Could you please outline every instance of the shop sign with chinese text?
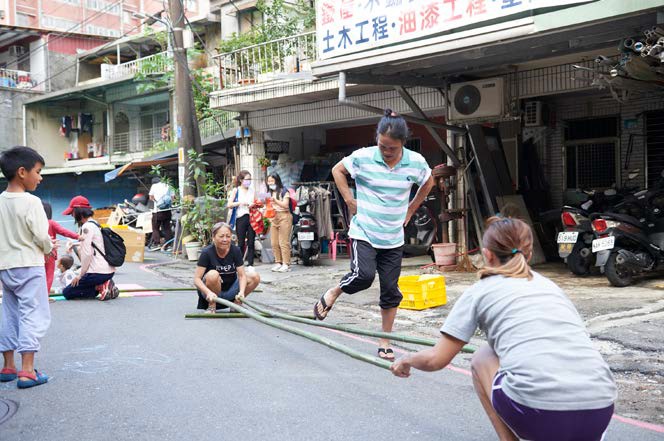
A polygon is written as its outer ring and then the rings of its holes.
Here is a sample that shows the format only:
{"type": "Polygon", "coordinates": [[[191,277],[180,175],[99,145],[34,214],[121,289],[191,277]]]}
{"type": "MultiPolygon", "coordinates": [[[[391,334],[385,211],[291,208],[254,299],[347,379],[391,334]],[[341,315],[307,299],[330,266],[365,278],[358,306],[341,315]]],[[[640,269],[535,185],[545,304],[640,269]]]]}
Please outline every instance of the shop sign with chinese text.
{"type": "Polygon", "coordinates": [[[317,0],[316,5],[319,58],[325,59],[423,37],[448,31],[476,23],[542,8],[558,7],[576,3],[585,3],[592,0],[353,0],[317,0]]]}

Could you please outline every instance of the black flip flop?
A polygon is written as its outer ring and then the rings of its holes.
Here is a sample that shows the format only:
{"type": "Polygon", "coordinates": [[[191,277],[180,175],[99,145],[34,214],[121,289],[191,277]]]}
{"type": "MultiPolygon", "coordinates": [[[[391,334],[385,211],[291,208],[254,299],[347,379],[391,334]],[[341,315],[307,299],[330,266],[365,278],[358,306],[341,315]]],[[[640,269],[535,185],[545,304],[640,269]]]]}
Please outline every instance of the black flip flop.
{"type": "Polygon", "coordinates": [[[378,351],[378,358],[380,358],[384,360],[391,361],[391,362],[395,361],[394,352],[391,348],[379,348],[378,351]],[[385,354],[385,356],[381,356],[381,354],[385,354]]]}
{"type": "Polygon", "coordinates": [[[327,317],[327,313],[332,309],[332,306],[328,306],[325,301],[324,297],[326,293],[324,293],[319,300],[314,306],[313,312],[317,320],[322,321],[327,317]],[[323,312],[322,314],[318,312],[318,308],[319,304],[323,307],[323,312]]]}

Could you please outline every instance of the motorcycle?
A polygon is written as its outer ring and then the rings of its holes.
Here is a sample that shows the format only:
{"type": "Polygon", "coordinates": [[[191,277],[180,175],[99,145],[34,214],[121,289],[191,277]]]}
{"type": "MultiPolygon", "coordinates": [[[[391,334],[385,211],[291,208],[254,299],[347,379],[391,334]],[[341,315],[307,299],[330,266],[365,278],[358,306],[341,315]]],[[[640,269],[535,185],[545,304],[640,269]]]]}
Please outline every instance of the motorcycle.
{"type": "Polygon", "coordinates": [[[638,176],[638,170],[629,173],[627,181],[620,190],[608,189],[602,192],[575,190],[573,197],[581,202],[579,207],[568,205],[564,206],[561,213],[561,219],[564,230],[558,233],[557,237],[558,251],[560,257],[565,260],[570,271],[575,275],[584,276],[590,274],[594,261],[594,255],[591,250],[592,242],[595,238],[590,219],[591,213],[597,212],[616,211],[612,209],[620,204],[627,197],[637,188],[627,184],[638,176]]]}
{"type": "MultiPolygon", "coordinates": [[[[435,217],[430,208],[422,204],[413,215],[409,222],[404,228],[404,242],[403,253],[404,257],[416,256],[428,254],[433,258],[432,246],[436,241],[438,227],[435,217]]],[[[436,198],[433,196],[428,196],[424,201],[430,201],[436,198]]]]}
{"type": "Polygon", "coordinates": [[[592,252],[596,254],[596,265],[602,268],[607,278],[612,285],[618,287],[626,287],[633,283],[635,277],[643,273],[656,271],[664,266],[664,170],[659,182],[653,190],[642,191],[637,193],[634,200],[627,201],[633,208],[638,201],[639,212],[643,217],[637,218],[629,214],[613,213],[593,214],[591,224],[596,236],[592,243],[592,252]]]}
{"type": "Polygon", "coordinates": [[[309,266],[313,265],[313,261],[318,260],[320,253],[320,240],[318,236],[316,218],[307,209],[309,202],[308,200],[298,201],[299,217],[293,227],[291,239],[291,248],[293,257],[302,261],[305,266],[309,266]]]}

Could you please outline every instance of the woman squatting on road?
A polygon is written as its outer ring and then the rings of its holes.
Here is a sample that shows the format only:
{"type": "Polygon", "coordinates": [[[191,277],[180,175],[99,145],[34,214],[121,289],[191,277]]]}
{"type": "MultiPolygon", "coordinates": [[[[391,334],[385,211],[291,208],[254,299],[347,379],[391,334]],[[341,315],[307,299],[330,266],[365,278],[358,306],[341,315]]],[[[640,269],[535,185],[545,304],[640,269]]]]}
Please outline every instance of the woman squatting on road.
{"type": "Polygon", "coordinates": [[[459,298],[441,328],[441,338],[435,347],[401,358],[390,367],[396,376],[409,377],[411,368],[427,371],[436,371],[444,368],[470,339],[478,327],[486,334],[487,342],[473,356],[471,367],[475,390],[500,440],[515,441],[521,439],[535,441],[600,441],[612,417],[616,395],[616,389],[609,367],[592,344],[581,318],[572,303],[561,289],[550,280],[531,270],[528,263],[532,255],[533,239],[531,228],[521,220],[494,216],[489,221],[483,239],[484,268],[479,273],[480,279],[459,298]]]}

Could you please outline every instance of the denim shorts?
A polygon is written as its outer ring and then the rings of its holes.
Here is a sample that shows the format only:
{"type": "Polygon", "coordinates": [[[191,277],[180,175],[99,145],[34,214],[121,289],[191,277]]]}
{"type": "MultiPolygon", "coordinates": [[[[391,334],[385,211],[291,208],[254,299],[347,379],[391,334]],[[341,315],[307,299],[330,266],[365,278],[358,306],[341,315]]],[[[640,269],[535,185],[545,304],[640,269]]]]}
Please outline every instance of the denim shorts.
{"type": "MultiPolygon", "coordinates": [[[[233,301],[239,292],[239,278],[235,280],[235,281],[228,290],[222,292],[217,294],[219,298],[222,298],[228,301],[233,301]]],[[[198,300],[197,309],[208,309],[208,303],[205,295],[199,290],[197,290],[198,296],[198,300]]],[[[223,309],[229,307],[223,305],[217,304],[217,309],[223,309]]],[[[205,275],[202,279],[205,284],[205,275]]]]}
{"type": "Polygon", "coordinates": [[[562,411],[540,410],[531,408],[516,402],[506,395],[501,386],[505,373],[497,374],[494,380],[492,390],[492,405],[501,418],[520,439],[531,441],[601,441],[605,431],[609,424],[614,410],[614,404],[602,409],[562,411]]]}

